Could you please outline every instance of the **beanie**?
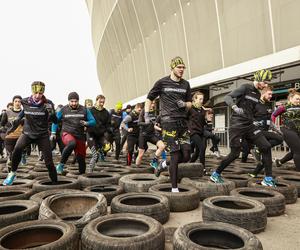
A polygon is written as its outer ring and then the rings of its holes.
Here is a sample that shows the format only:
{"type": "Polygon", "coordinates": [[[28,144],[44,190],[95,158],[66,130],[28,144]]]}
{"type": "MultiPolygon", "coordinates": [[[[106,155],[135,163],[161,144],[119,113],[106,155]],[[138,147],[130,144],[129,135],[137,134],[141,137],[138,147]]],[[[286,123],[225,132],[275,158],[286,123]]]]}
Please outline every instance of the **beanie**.
{"type": "Polygon", "coordinates": [[[170,66],[172,70],[173,69],[180,64],[181,64],[185,65],[182,58],[178,56],[174,58],[171,60],[170,66]]]}
{"type": "Polygon", "coordinates": [[[44,93],[45,89],[45,84],[43,82],[39,81],[34,81],[31,85],[31,86],[32,93],[44,93]]]}
{"type": "Polygon", "coordinates": [[[79,100],[79,96],[77,92],[71,92],[70,94],[69,92],[68,99],[69,100],[74,99],[79,100]]]}

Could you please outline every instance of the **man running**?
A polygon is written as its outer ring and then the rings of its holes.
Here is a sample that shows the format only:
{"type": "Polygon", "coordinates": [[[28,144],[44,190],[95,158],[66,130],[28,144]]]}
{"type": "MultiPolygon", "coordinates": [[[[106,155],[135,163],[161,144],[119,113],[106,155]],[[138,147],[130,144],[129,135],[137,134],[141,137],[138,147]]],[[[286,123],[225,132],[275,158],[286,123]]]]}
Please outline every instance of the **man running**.
{"type": "MultiPolygon", "coordinates": [[[[86,156],[86,149],[85,142],[86,140],[85,127],[95,126],[96,122],[90,110],[79,104],[79,95],[75,92],[71,92],[68,96],[69,105],[64,106],[60,111],[56,112],[57,120],[62,122],[62,140],[65,146],[63,150],[60,163],[56,166],[56,170],[58,174],[63,174],[64,166],[72,152],[74,150],[77,161],[79,165],[79,173],[84,175],[86,168],[85,158],[86,156]]],[[[52,124],[52,137],[56,137],[57,124],[52,124]]]]}
{"type": "MultiPolygon", "coordinates": [[[[159,96],[160,98],[161,120],[163,139],[166,146],[166,150],[170,152],[171,159],[170,164],[170,173],[172,188],[172,192],[179,192],[177,185],[177,180],[178,164],[182,162],[187,162],[190,158],[190,140],[187,127],[187,109],[192,108],[192,101],[190,83],[182,78],[185,69],[185,65],[181,57],[176,57],[171,60],[171,75],[165,77],[157,81],[148,94],[145,104],[145,122],[150,123],[149,113],[152,101],[159,96]]],[[[161,163],[157,168],[158,176],[164,167],[161,163]]]]}
{"type": "Polygon", "coordinates": [[[45,83],[38,81],[36,81],[31,84],[32,96],[22,99],[23,112],[22,110],[17,118],[13,122],[13,126],[7,131],[8,135],[17,129],[24,117],[24,124],[22,134],[18,139],[13,151],[11,161],[11,170],[2,185],[12,185],[15,178],[18,166],[21,160],[22,154],[25,148],[32,143],[36,143],[44,155],[45,164],[48,170],[50,179],[53,183],[57,183],[57,174],[54,166],[49,138],[48,125],[49,121],[56,123],[57,121],[54,109],[54,105],[51,100],[47,99],[44,95],[45,87],[45,83]]]}
{"type": "Polygon", "coordinates": [[[239,156],[243,139],[249,140],[255,145],[257,146],[262,154],[262,163],[265,170],[265,177],[262,182],[262,185],[275,187],[276,186],[273,180],[272,173],[272,167],[271,146],[262,133],[262,131],[253,124],[255,111],[255,107],[259,101],[261,95],[259,91],[268,86],[267,82],[272,79],[272,74],[270,70],[259,70],[254,75],[254,80],[253,84],[244,84],[225,96],[224,100],[233,111],[231,119],[229,131],[230,147],[231,151],[221,162],[217,169],[211,174],[210,179],[216,183],[224,183],[221,174],[224,169],[239,156]]]}

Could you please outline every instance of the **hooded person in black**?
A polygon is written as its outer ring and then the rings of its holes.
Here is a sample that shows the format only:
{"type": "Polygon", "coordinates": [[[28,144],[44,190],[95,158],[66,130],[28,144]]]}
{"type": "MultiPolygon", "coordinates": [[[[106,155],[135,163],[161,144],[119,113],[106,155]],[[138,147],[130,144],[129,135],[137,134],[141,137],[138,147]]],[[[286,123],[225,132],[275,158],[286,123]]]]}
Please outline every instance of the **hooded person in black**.
{"type": "Polygon", "coordinates": [[[37,81],[32,83],[31,87],[32,91],[32,96],[25,98],[21,101],[23,108],[18,117],[18,118],[13,121],[13,126],[8,130],[8,134],[12,133],[20,124],[24,117],[24,124],[22,134],[18,139],[13,151],[12,156],[11,171],[3,183],[3,185],[12,185],[13,182],[16,176],[16,172],[21,159],[23,150],[32,143],[36,143],[38,145],[44,156],[46,166],[49,172],[49,177],[53,183],[57,182],[57,176],[52,157],[48,126],[49,120],[57,124],[54,108],[54,104],[44,96],[45,84],[42,82],[37,81]]]}
{"type": "MultiPolygon", "coordinates": [[[[163,140],[166,146],[166,150],[170,152],[171,159],[169,168],[172,187],[172,192],[179,192],[177,185],[177,180],[178,164],[182,162],[187,162],[190,158],[190,140],[187,127],[187,109],[190,109],[192,105],[191,89],[188,81],[184,80],[182,77],[184,72],[185,66],[183,59],[179,57],[176,57],[171,60],[170,68],[171,66],[171,75],[165,77],[157,81],[148,94],[145,104],[145,124],[150,122],[149,114],[151,103],[156,97],[160,96],[160,110],[163,140]]],[[[163,168],[165,168],[160,163],[157,169],[158,175],[163,168]]]]}
{"type": "Polygon", "coordinates": [[[255,108],[260,99],[260,91],[267,86],[267,81],[272,80],[272,73],[268,70],[259,70],[254,75],[254,80],[253,84],[244,84],[225,96],[224,100],[233,111],[231,119],[229,131],[230,147],[231,151],[221,162],[217,169],[212,174],[210,178],[214,183],[223,183],[223,179],[221,177],[221,172],[232,162],[237,158],[238,158],[241,150],[242,140],[245,139],[250,141],[259,148],[262,155],[262,163],[265,169],[265,177],[261,185],[271,186],[275,186],[272,176],[272,167],[271,146],[258,127],[253,124],[255,108]]]}

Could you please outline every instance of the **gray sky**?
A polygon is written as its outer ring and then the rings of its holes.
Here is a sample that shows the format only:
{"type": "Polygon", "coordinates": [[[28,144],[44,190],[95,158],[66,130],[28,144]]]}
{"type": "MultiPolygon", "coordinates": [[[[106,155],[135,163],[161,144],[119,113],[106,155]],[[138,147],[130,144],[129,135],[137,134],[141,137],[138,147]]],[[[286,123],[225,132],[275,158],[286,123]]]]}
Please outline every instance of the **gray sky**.
{"type": "Polygon", "coordinates": [[[15,94],[19,94],[23,97],[28,97],[31,93],[30,84],[36,80],[45,82],[46,86],[45,96],[57,104],[67,104],[67,94],[72,91],[77,91],[80,96],[80,102],[83,103],[84,99],[89,97],[94,100],[97,94],[101,94],[101,88],[98,79],[96,69],[96,61],[91,38],[91,32],[90,17],[84,0],[0,0],[0,29],[1,33],[0,48],[0,84],[1,88],[0,95],[0,107],[2,110],[15,94]]]}

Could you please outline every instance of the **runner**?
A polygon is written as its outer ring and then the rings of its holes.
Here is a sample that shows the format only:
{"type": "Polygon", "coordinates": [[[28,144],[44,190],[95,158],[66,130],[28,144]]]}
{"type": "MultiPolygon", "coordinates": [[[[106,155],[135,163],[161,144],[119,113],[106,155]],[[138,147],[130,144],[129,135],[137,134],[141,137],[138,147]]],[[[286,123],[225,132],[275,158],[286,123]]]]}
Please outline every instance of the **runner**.
{"type": "Polygon", "coordinates": [[[222,171],[239,156],[241,148],[242,140],[245,139],[250,141],[257,146],[262,154],[262,163],[265,170],[265,176],[262,182],[262,185],[269,186],[276,186],[273,180],[272,173],[272,168],[271,145],[263,135],[261,130],[254,125],[253,122],[255,111],[255,107],[260,99],[260,91],[267,86],[267,81],[272,80],[272,73],[268,70],[259,70],[254,75],[254,80],[253,84],[244,84],[227,95],[224,100],[233,111],[231,119],[229,131],[230,147],[231,151],[221,162],[217,169],[212,174],[210,178],[214,183],[223,183],[223,180],[221,176],[222,171]]]}
{"type": "MultiPolygon", "coordinates": [[[[65,106],[59,111],[56,114],[58,122],[61,121],[62,123],[62,140],[65,146],[63,150],[60,163],[56,166],[56,170],[58,174],[63,174],[64,166],[72,152],[74,150],[77,161],[79,165],[79,173],[81,174],[85,173],[86,167],[85,159],[86,155],[86,149],[85,142],[86,140],[85,127],[95,126],[96,122],[90,110],[79,104],[79,95],[75,92],[70,92],[68,98],[69,104],[65,106]]],[[[52,137],[55,138],[57,130],[57,124],[52,124],[52,137]]]]}
{"type": "Polygon", "coordinates": [[[45,86],[43,82],[37,81],[32,83],[31,87],[32,93],[31,97],[24,98],[21,102],[24,110],[19,114],[18,118],[13,121],[13,125],[7,132],[8,135],[17,129],[24,117],[25,119],[22,134],[18,139],[13,151],[11,161],[11,170],[2,185],[12,185],[16,176],[16,172],[22,156],[22,154],[25,148],[32,143],[36,143],[44,154],[45,164],[48,170],[50,179],[53,183],[57,183],[57,174],[54,166],[49,138],[48,125],[49,120],[55,123],[57,122],[54,109],[54,106],[52,102],[44,96],[45,86]]]}
{"type": "Polygon", "coordinates": [[[282,130],[284,140],[287,144],[291,150],[293,157],[294,163],[296,167],[296,171],[300,171],[300,135],[299,137],[300,129],[300,93],[295,89],[289,89],[288,103],[279,107],[273,112],[272,117],[272,121],[275,122],[276,117],[281,115],[282,119],[282,123],[281,132],[282,130]]]}
{"type": "MultiPolygon", "coordinates": [[[[166,148],[170,153],[171,160],[169,169],[170,173],[172,188],[172,192],[179,192],[177,185],[177,180],[178,164],[182,162],[187,162],[190,158],[190,140],[187,129],[187,110],[192,107],[192,100],[189,82],[182,78],[185,69],[185,65],[182,58],[176,57],[171,60],[171,75],[165,77],[157,81],[148,94],[145,104],[145,122],[150,123],[149,113],[152,101],[157,97],[160,96],[161,121],[163,138],[166,148]]],[[[157,175],[165,168],[162,161],[157,168],[157,175]]]]}

